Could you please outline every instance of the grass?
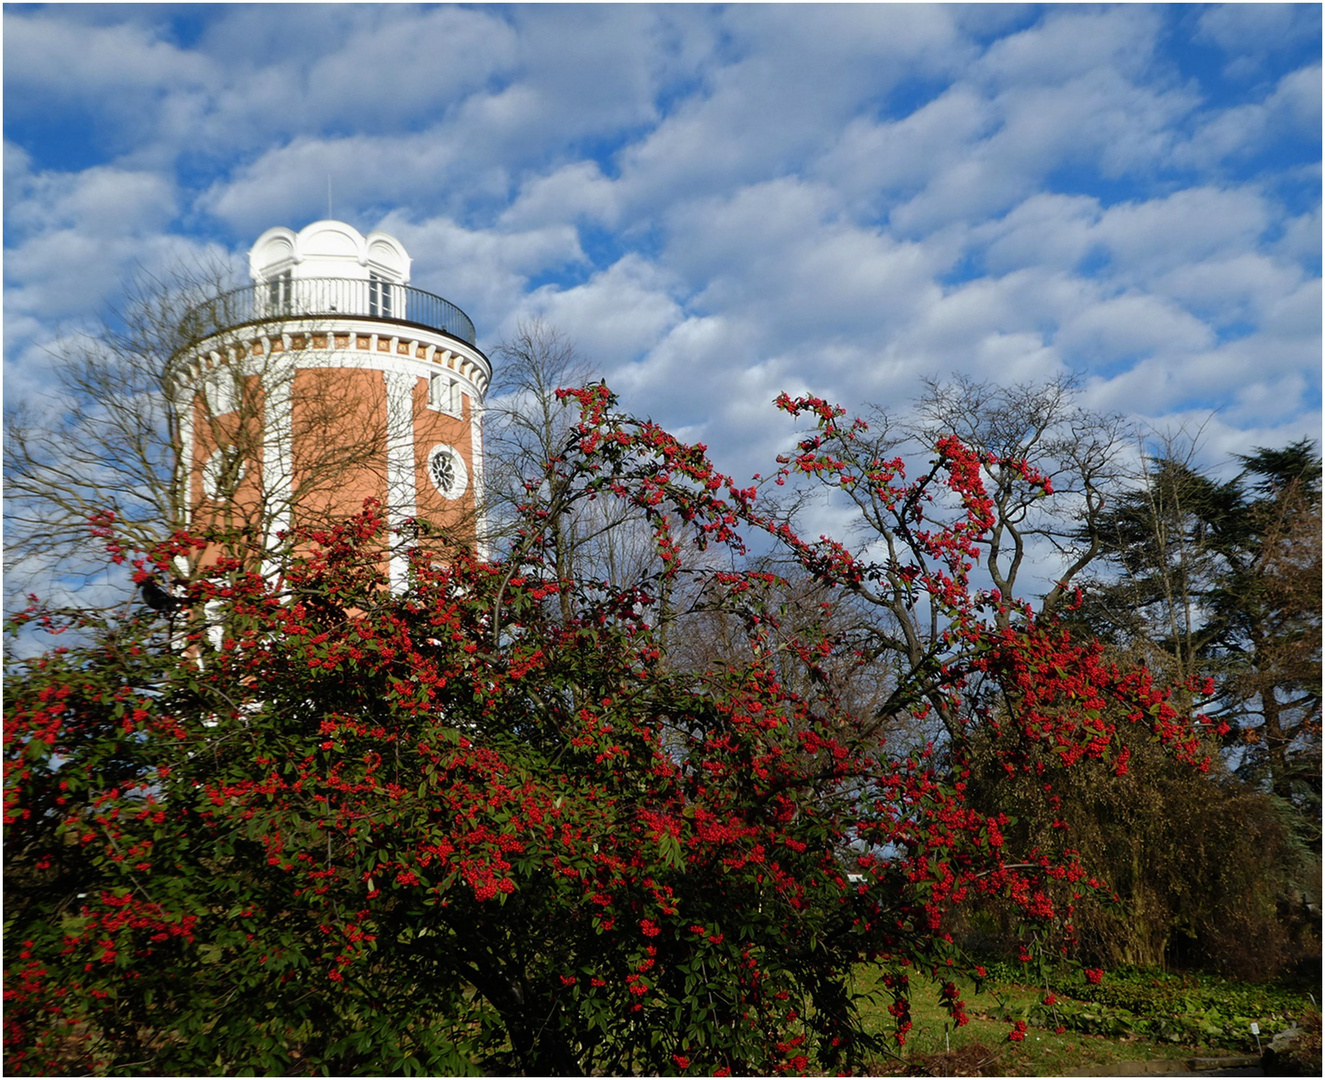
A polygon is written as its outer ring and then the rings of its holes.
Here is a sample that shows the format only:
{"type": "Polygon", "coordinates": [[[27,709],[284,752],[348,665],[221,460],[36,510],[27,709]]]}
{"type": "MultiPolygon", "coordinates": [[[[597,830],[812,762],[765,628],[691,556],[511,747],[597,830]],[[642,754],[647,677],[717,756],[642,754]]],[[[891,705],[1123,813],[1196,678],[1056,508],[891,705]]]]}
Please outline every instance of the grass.
{"type": "MultiPolygon", "coordinates": [[[[1249,1029],[1253,1019],[1259,1023],[1263,1042],[1312,1009],[1305,991],[1234,983],[1208,976],[1177,975],[1155,971],[1108,972],[1099,985],[1090,985],[1079,974],[1052,988],[1057,1000],[1053,1009],[1044,1005],[1045,990],[1013,980],[1017,971],[996,966],[981,987],[957,981],[971,1021],[958,1029],[940,1004],[938,986],[920,978],[912,981],[911,1012],[913,1027],[896,1056],[881,1056],[868,1071],[881,1075],[1060,1075],[1087,1072],[1108,1073],[1116,1063],[1256,1054],[1256,1042],[1249,1029]],[[1008,1040],[1014,1020],[1027,1022],[1024,1041],[1008,1040]]],[[[887,1010],[891,997],[884,990],[861,1005],[868,1029],[892,1043],[893,1021],[887,1010]]],[[[874,991],[877,972],[867,969],[858,972],[857,990],[874,991]]]]}

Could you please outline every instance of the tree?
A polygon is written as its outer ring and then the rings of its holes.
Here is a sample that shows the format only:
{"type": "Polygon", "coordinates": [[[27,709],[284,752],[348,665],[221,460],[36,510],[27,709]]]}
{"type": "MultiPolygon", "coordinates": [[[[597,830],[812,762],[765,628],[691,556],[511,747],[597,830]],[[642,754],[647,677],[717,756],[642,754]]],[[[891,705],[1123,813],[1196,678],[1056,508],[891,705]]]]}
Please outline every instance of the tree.
{"type": "Polygon", "coordinates": [[[1314,843],[1319,851],[1321,795],[1320,733],[1321,709],[1321,461],[1315,446],[1303,440],[1281,450],[1258,448],[1255,454],[1239,457],[1244,467],[1241,480],[1252,487],[1237,517],[1244,534],[1228,546],[1229,571],[1221,583],[1214,607],[1230,624],[1224,642],[1231,659],[1232,676],[1226,684],[1238,728],[1253,734],[1243,768],[1246,775],[1267,777],[1273,794],[1301,808],[1316,824],[1314,843]]]}
{"type": "Polygon", "coordinates": [[[133,285],[123,315],[111,313],[97,333],[67,338],[50,359],[56,383],[48,399],[5,409],[6,541],[7,562],[24,559],[86,574],[104,566],[105,549],[86,527],[93,514],[115,513],[125,542],[146,547],[186,524],[175,472],[178,424],[164,374],[169,358],[184,344],[179,325],[184,310],[209,290],[222,291],[228,274],[223,267],[213,266],[163,282],[147,279],[133,285]]]}
{"type": "Polygon", "coordinates": [[[1099,551],[1098,524],[1105,499],[1121,480],[1120,451],[1126,429],[1121,419],[1088,412],[1075,404],[1071,379],[1002,388],[959,379],[947,384],[933,382],[917,406],[918,420],[905,421],[877,409],[867,418],[843,422],[844,411],[815,397],[779,397],[777,406],[793,417],[813,419],[817,427],[781,458],[775,484],[802,478],[850,501],[858,511],[858,536],[867,558],[851,559],[842,545],[828,538],[813,546],[796,539],[794,514],[788,517],[786,530],[771,530],[793,557],[851,597],[861,614],[853,639],[856,650],[872,660],[889,658],[895,697],[879,706],[881,715],[899,712],[898,704],[927,695],[948,740],[964,740],[971,709],[942,691],[945,670],[969,657],[956,630],[967,617],[945,592],[953,580],[968,590],[970,573],[978,564],[994,587],[971,599],[1007,633],[1031,611],[1017,595],[1029,559],[1047,588],[1037,606],[1043,616],[1059,611],[1073,583],[1099,551]],[[898,490],[909,457],[928,456],[929,471],[909,487],[898,490]],[[934,524],[941,528],[947,546],[935,546],[934,524]]]}
{"type": "MultiPolygon", "coordinates": [[[[1122,896],[1124,917],[1096,906],[1088,921],[1094,949],[1098,958],[1163,961],[1170,942],[1181,942],[1186,956],[1264,974],[1293,952],[1318,891],[1319,799],[1319,460],[1306,445],[1244,458],[1245,474],[1223,486],[1168,460],[1147,487],[1128,489],[1121,459],[1126,425],[1076,408],[1070,382],[1003,388],[958,381],[930,384],[915,424],[881,413],[848,424],[816,398],[782,399],[784,410],[816,419],[818,429],[784,457],[778,483],[797,473],[855,502],[871,563],[845,562],[846,573],[835,571],[833,541],[805,546],[862,612],[873,608],[852,633],[863,655],[897,664],[889,684],[899,696],[928,691],[923,679],[973,660],[954,628],[962,622],[912,576],[933,560],[925,526],[911,519],[919,505],[878,486],[920,441],[941,451],[956,436],[972,450],[987,493],[983,528],[971,540],[966,562],[994,586],[980,598],[994,624],[1014,632],[1029,611],[1015,601],[1015,585],[1029,573],[1052,583],[1038,603],[1039,614],[1060,613],[1083,644],[1098,632],[1115,647],[1109,659],[1125,666],[1149,663],[1191,709],[1197,687],[1219,688],[1202,728],[1241,741],[1238,774],[1252,781],[1258,772],[1297,809],[1286,835],[1284,814],[1257,792],[1234,783],[1217,761],[1212,776],[1168,767],[1127,736],[1119,775],[1101,766],[1076,771],[1057,792],[1039,791],[1034,779],[1056,752],[1052,742],[1029,740],[1010,762],[1011,740],[999,726],[1022,713],[1027,703],[1004,683],[967,681],[961,701],[943,689],[932,696],[941,745],[972,759],[972,803],[990,814],[1014,805],[1019,845],[1063,834],[1074,837],[1097,874],[1122,896]],[[1194,808],[1204,808],[1230,843],[1194,845],[1173,822],[1191,821],[1194,808]],[[1126,575],[1113,581],[1087,580],[1088,569],[1107,558],[1126,575]],[[1243,948],[1253,925],[1274,937],[1258,957],[1243,948]],[[978,752],[983,734],[976,719],[998,731],[993,761],[978,752]],[[1119,828],[1142,803],[1157,809],[1144,828],[1119,828]],[[1084,608],[1076,612],[1072,583],[1088,584],[1084,608]],[[1293,776],[1291,797],[1268,778],[1293,776]]],[[[945,521],[942,494],[930,491],[925,511],[945,521]]],[[[885,698],[880,719],[893,709],[885,698]]]]}
{"type": "MultiPolygon", "coordinates": [[[[922,718],[937,702],[963,709],[970,679],[996,683],[1018,707],[1001,721],[1014,771],[1027,739],[1057,748],[1036,771],[1045,784],[1083,760],[1115,758],[1121,726],[1140,723],[1185,758],[1200,746],[1146,671],[1115,669],[1045,615],[1002,626],[969,587],[969,563],[991,521],[976,454],[946,439],[931,470],[909,482],[897,466],[861,478],[881,504],[905,508],[907,547],[889,564],[859,559],[842,545],[803,543],[760,500],[654,424],[620,415],[602,385],[569,393],[579,416],[550,474],[565,514],[581,501],[616,500],[649,522],[662,568],[628,587],[560,573],[548,510],[529,517],[508,561],[483,562],[461,543],[439,564],[435,542],[415,554],[409,591],[393,594],[382,575],[383,517],[376,506],[337,527],[296,531],[279,591],[242,556],[185,585],[184,611],[226,606],[225,637],[214,651],[198,618],[171,635],[142,610],[77,618],[95,641],[12,667],[5,702],[6,1064],[13,1071],[531,1072],[800,1072],[855,1064],[873,1041],[853,1007],[849,971],[861,959],[879,963],[904,1043],[913,975],[932,975],[958,1024],[966,1017],[951,976],[961,962],[942,927],[949,913],[982,898],[1005,897],[1035,922],[1061,926],[1049,882],[1088,891],[1086,870],[1058,842],[1012,851],[1006,815],[976,813],[964,795],[970,766],[962,748],[879,743],[876,715],[855,713],[834,694],[831,666],[858,662],[857,646],[817,632],[803,636],[759,595],[767,570],[703,570],[713,596],[729,596],[750,640],[746,661],[680,671],[660,662],[655,594],[682,573],[686,542],[743,551],[741,530],[778,536],[810,578],[833,591],[894,581],[945,612],[950,630],[890,691],[885,709],[922,718]],[[937,490],[951,492],[962,512],[931,522],[926,509],[937,490]],[[572,590],[569,619],[548,600],[572,590]],[[783,671],[821,673],[791,685],[783,671]]],[[[211,537],[181,533],[137,556],[115,543],[110,552],[146,577],[211,537]]]]}
{"type": "Polygon", "coordinates": [[[657,568],[652,540],[640,514],[627,507],[605,501],[567,501],[564,482],[557,477],[556,464],[575,434],[575,411],[556,393],[560,387],[588,385],[594,374],[563,333],[548,324],[535,320],[519,324],[513,336],[495,349],[492,395],[485,411],[485,446],[489,455],[487,504],[492,536],[498,547],[508,547],[520,533],[523,521],[533,514],[547,514],[552,565],[566,579],[590,576],[625,583],[657,568]]]}
{"type": "Polygon", "coordinates": [[[1277,797],[1295,806],[1318,851],[1320,836],[1320,458],[1313,445],[1303,441],[1279,450],[1260,449],[1239,459],[1244,469],[1230,481],[1216,482],[1178,457],[1161,457],[1152,464],[1144,486],[1119,502],[1103,519],[1106,557],[1126,575],[1117,581],[1100,584],[1087,614],[1089,627],[1122,643],[1149,640],[1156,651],[1152,659],[1179,677],[1208,676],[1216,681],[1218,707],[1211,714],[1223,723],[1238,754],[1234,765],[1247,780],[1264,782],[1277,797]]]}
{"type": "MultiPolygon", "coordinates": [[[[1035,771],[1053,753],[1043,745],[1024,748],[1030,770],[1006,772],[1007,750],[976,736],[968,792],[972,806],[1005,812],[1016,821],[1005,830],[1009,844],[1026,848],[1066,834],[1092,873],[1109,887],[1075,899],[1060,885],[1054,900],[1071,912],[1081,960],[1099,966],[1202,967],[1249,980],[1269,979],[1319,955],[1319,940],[1301,909],[1290,910],[1284,902],[1299,881],[1300,861],[1292,848],[1290,822],[1270,796],[1230,774],[1218,756],[1218,740],[1209,739],[1210,771],[1188,769],[1151,741],[1144,728],[1123,727],[1119,733],[1127,754],[1121,766],[1093,762],[1062,777],[1046,792],[1035,771]]],[[[974,916],[966,933],[1016,954],[1017,913],[992,907],[974,916]]]]}
{"type": "Polygon", "coordinates": [[[1070,595],[1072,584],[1101,552],[1100,528],[1108,502],[1127,477],[1123,452],[1130,434],[1130,424],[1122,415],[1098,413],[1076,403],[1079,386],[1076,376],[1062,376],[1045,382],[1004,385],[981,383],[960,376],[945,383],[926,379],[927,392],[917,404],[921,422],[910,425],[912,438],[920,437],[927,448],[947,436],[955,436],[979,455],[986,488],[993,505],[993,523],[983,543],[982,564],[999,595],[1005,626],[1011,617],[1023,569],[1028,565],[1050,585],[1038,604],[1043,612],[1053,611],[1070,595]],[[1047,483],[1032,483],[1027,466],[1047,483]]]}
{"type": "Polygon", "coordinates": [[[1069,615],[1075,634],[1102,637],[1121,664],[1144,663],[1180,685],[1208,679],[1214,695],[1205,707],[1213,765],[1206,775],[1179,768],[1131,732],[1125,773],[1081,769],[1049,795],[990,761],[977,769],[971,797],[986,807],[1015,805],[1020,843],[1065,827],[1091,866],[1118,894],[1122,906],[1083,904],[1076,914],[1084,945],[1101,963],[1198,963],[1256,978],[1272,975],[1319,948],[1318,925],[1307,903],[1319,901],[1319,462],[1306,444],[1242,457],[1243,473],[1220,483],[1172,451],[1152,463],[1144,483],[1116,499],[1099,517],[1096,537],[1112,577],[1088,581],[1082,608],[1069,615]]]}

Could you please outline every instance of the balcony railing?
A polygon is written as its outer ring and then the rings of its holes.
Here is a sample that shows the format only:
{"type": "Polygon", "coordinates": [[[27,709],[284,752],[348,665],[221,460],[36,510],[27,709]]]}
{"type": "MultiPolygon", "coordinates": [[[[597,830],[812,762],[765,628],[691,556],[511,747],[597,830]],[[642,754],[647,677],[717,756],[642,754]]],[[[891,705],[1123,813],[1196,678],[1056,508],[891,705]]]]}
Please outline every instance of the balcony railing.
{"type": "Polygon", "coordinates": [[[463,311],[445,299],[416,288],[375,279],[318,278],[296,279],[281,277],[265,283],[246,286],[215,296],[186,310],[179,331],[188,345],[226,330],[251,324],[295,318],[301,319],[370,318],[438,330],[475,346],[474,324],[463,311]]]}

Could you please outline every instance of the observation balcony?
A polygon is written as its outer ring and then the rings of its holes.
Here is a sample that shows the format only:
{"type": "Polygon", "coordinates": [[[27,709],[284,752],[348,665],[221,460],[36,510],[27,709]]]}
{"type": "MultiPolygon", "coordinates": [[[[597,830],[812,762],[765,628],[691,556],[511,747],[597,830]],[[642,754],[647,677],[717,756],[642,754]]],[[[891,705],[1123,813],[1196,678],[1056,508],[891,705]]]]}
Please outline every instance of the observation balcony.
{"type": "Polygon", "coordinates": [[[186,348],[204,339],[237,328],[269,322],[350,318],[375,320],[442,332],[476,347],[474,324],[462,310],[443,298],[410,286],[395,283],[379,278],[293,278],[284,273],[262,283],[244,286],[208,299],[187,309],[180,323],[180,334],[186,348]]]}

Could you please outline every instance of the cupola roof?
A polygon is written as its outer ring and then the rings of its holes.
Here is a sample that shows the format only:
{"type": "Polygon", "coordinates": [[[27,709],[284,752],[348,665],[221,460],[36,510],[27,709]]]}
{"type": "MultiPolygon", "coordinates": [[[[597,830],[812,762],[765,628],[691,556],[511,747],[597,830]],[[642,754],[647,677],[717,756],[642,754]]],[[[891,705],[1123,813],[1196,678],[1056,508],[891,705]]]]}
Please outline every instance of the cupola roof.
{"type": "Polygon", "coordinates": [[[402,244],[393,236],[376,230],[365,236],[351,225],[333,220],[320,220],[307,225],[297,233],[286,227],[270,228],[260,236],[249,253],[250,272],[255,283],[263,283],[288,272],[293,279],[326,278],[354,278],[367,280],[371,275],[396,284],[408,284],[411,261],[402,244]]]}

